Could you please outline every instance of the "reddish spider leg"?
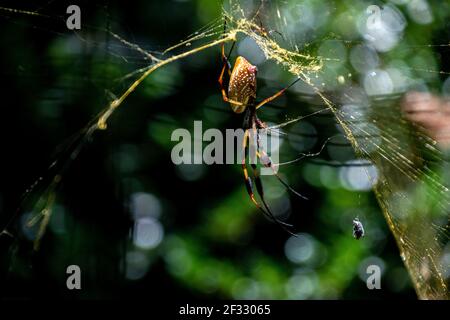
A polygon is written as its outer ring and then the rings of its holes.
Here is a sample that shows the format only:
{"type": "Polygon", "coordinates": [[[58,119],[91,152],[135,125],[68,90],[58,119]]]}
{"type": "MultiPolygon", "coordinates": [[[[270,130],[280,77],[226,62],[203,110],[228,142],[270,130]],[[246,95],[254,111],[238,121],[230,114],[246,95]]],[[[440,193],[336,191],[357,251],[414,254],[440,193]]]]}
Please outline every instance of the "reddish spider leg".
{"type": "MultiPolygon", "coordinates": [[[[233,100],[228,98],[225,88],[223,84],[223,80],[226,68],[228,71],[228,75],[231,76],[231,65],[228,59],[225,54],[224,47],[226,46],[222,45],[221,50],[223,65],[218,81],[220,85],[223,99],[225,102],[239,106],[244,106],[244,104],[238,101],[233,100]]],[[[233,41],[233,45],[230,51],[230,54],[234,46],[234,42],[233,41]]]]}

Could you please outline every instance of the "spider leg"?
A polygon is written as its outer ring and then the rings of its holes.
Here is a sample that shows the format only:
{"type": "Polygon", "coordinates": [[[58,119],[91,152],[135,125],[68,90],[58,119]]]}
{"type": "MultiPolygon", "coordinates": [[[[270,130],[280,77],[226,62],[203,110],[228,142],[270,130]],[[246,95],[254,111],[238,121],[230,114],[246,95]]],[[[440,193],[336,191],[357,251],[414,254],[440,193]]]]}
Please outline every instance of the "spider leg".
{"type": "MultiPolygon", "coordinates": [[[[228,98],[224,84],[224,79],[225,71],[227,71],[229,77],[230,75],[231,77],[231,63],[229,62],[229,58],[233,49],[235,45],[235,41],[233,41],[233,43],[228,54],[228,58],[225,54],[225,43],[222,43],[221,48],[221,54],[223,65],[221,72],[219,76],[218,81],[220,86],[223,99],[225,102],[234,104],[240,106],[244,105],[243,104],[243,103],[236,101],[233,100],[228,98]]],[[[224,35],[226,31],[226,19],[224,22],[224,35]]]]}
{"type": "MultiPolygon", "coordinates": [[[[228,59],[224,53],[224,44],[222,44],[222,54],[223,66],[220,74],[218,80],[220,86],[223,99],[225,102],[234,104],[235,105],[241,106],[244,104],[243,103],[229,99],[226,92],[226,89],[223,83],[225,72],[227,69],[230,76],[231,72],[231,70],[230,72],[231,67],[229,62],[228,59]]],[[[234,41],[233,43],[233,47],[230,49],[233,49],[234,45],[234,41]]]]}
{"type": "MultiPolygon", "coordinates": [[[[227,67],[228,71],[228,75],[231,76],[231,64],[229,61],[229,59],[234,48],[236,41],[234,41],[233,40],[232,45],[228,53],[228,55],[225,55],[225,43],[222,43],[221,48],[221,52],[222,62],[224,63],[224,67],[227,67]]],[[[226,20],[224,20],[224,29],[223,33],[225,36],[226,30],[226,20]]]]}
{"type": "Polygon", "coordinates": [[[289,88],[299,81],[302,78],[298,78],[286,87],[282,89],[273,95],[265,99],[258,104],[256,105],[255,109],[257,109],[261,107],[267,103],[271,101],[272,101],[280,96],[289,88]]]}
{"type": "MultiPolygon", "coordinates": [[[[256,188],[256,192],[257,192],[265,208],[269,215],[269,217],[277,223],[285,226],[292,227],[292,225],[278,219],[273,215],[272,211],[266,201],[264,195],[264,189],[262,183],[261,177],[259,173],[257,165],[251,161],[250,160],[250,165],[252,169],[253,173],[253,180],[255,184],[256,188]]],[[[254,132],[256,132],[256,128],[253,128],[254,132]]],[[[289,229],[287,231],[290,233],[289,229]]]]}
{"type": "MultiPolygon", "coordinates": [[[[276,177],[285,187],[287,189],[291,192],[303,199],[308,200],[308,198],[304,196],[299,193],[294,189],[286,182],[281,178],[276,169],[273,165],[271,158],[260,144],[259,133],[257,133],[257,149],[256,154],[259,160],[260,160],[264,167],[271,168],[271,169],[276,177]]],[[[257,119],[256,123],[265,126],[263,122],[258,119],[257,119]]]]}
{"type": "MultiPolygon", "coordinates": [[[[253,186],[252,181],[248,174],[246,163],[248,147],[249,129],[245,129],[244,138],[242,148],[243,153],[242,160],[242,168],[244,175],[245,183],[247,191],[252,201],[259,210],[261,210],[264,215],[277,224],[291,235],[297,236],[285,227],[290,225],[279,220],[274,216],[264,199],[264,195],[261,181],[259,175],[255,175],[255,182],[258,194],[259,194],[264,205],[265,209],[259,204],[255,197],[253,190],[253,186]]],[[[251,165],[255,172],[256,166],[251,165]]]]}
{"type": "Polygon", "coordinates": [[[249,176],[246,164],[247,154],[247,150],[248,130],[245,130],[243,139],[242,148],[242,162],[241,164],[244,176],[245,184],[247,192],[249,195],[252,201],[256,206],[257,208],[261,210],[265,213],[264,209],[263,209],[257,201],[254,195],[252,181],[249,176]]]}

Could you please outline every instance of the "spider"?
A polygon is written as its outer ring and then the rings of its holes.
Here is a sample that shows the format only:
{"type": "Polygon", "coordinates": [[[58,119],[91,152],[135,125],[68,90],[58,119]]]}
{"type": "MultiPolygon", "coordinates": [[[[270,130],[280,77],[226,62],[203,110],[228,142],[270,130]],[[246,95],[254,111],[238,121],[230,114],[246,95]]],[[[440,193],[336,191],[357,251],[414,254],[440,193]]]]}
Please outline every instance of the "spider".
{"type": "Polygon", "coordinates": [[[301,79],[299,78],[286,87],[258,103],[256,103],[256,77],[258,69],[242,56],[237,56],[233,69],[228,59],[234,47],[235,43],[234,41],[227,57],[225,54],[225,45],[222,43],[221,52],[223,66],[218,79],[224,101],[230,104],[233,111],[238,114],[244,113],[244,119],[243,124],[244,136],[242,144],[242,168],[247,192],[255,206],[274,222],[278,224],[290,234],[295,235],[286,228],[286,226],[292,226],[275,218],[265,199],[262,183],[256,164],[252,162],[251,166],[253,174],[253,182],[249,175],[246,163],[247,162],[249,141],[253,141],[250,137],[250,129],[256,137],[256,155],[264,167],[271,168],[274,174],[281,183],[289,190],[305,200],[306,198],[291,188],[278,174],[269,156],[266,152],[260,145],[259,129],[269,129],[264,122],[259,119],[256,112],[259,108],[280,96],[289,88],[301,79]],[[253,183],[255,184],[257,192],[263,204],[263,206],[256,200],[253,188],[253,183]],[[226,70],[229,76],[228,90],[224,85],[224,78],[226,70]]]}

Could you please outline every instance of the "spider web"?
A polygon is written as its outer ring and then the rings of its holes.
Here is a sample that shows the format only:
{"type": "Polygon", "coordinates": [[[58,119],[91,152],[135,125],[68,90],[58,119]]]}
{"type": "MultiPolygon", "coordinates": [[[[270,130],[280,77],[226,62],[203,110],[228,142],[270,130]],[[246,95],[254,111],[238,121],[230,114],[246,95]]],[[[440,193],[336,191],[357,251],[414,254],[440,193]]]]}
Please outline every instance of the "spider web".
{"type": "MultiPolygon", "coordinates": [[[[227,22],[227,32],[222,35],[223,19],[217,19],[180,43],[165,50],[150,51],[127,40],[108,29],[104,31],[117,41],[109,50],[110,54],[128,62],[137,60],[143,67],[133,69],[127,74],[117,79],[126,88],[118,94],[109,94],[111,101],[94,119],[73,138],[66,148],[67,157],[58,158],[49,168],[50,178],[42,184],[40,178],[35,185],[45,185],[39,189],[34,211],[39,213],[29,221],[30,225],[39,224],[39,229],[36,244],[37,248],[49,221],[55,200],[56,191],[67,169],[96,131],[105,130],[111,117],[125,102],[127,98],[148,77],[157,69],[189,56],[244,36],[253,39],[265,56],[295,76],[300,78],[310,89],[306,99],[315,99],[332,112],[342,131],[359,156],[373,164],[377,169],[377,175],[374,179],[374,190],[387,222],[396,239],[403,260],[409,271],[419,297],[432,299],[449,297],[447,286],[448,265],[444,260],[445,248],[449,244],[448,213],[450,202],[447,176],[448,166],[445,154],[437,147],[437,143],[413,127],[402,116],[397,95],[368,98],[349,94],[348,87],[340,88],[331,92],[327,91],[328,86],[319,80],[328,64],[340,59],[318,54],[318,46],[323,40],[337,39],[347,46],[359,43],[355,39],[350,42],[332,34],[322,35],[317,39],[299,40],[293,29],[300,17],[295,15],[297,5],[290,2],[280,1],[269,3],[231,1],[224,6],[223,17],[227,22]],[[417,206],[417,199],[421,199],[421,205],[417,206]]],[[[3,8],[7,13],[40,16],[37,12],[3,8]]],[[[302,120],[298,118],[281,123],[280,127],[302,120]]],[[[352,74],[341,74],[348,82],[352,74]]],[[[425,69],[430,73],[442,73],[438,70],[425,69]]],[[[33,193],[33,186],[25,197],[33,193]]]]}
{"type": "MultiPolygon", "coordinates": [[[[231,13],[227,17],[236,24],[236,29],[252,38],[264,52],[267,58],[271,59],[312,87],[314,92],[332,112],[358,156],[371,162],[377,169],[377,177],[371,177],[374,181],[374,190],[387,222],[396,240],[401,253],[401,257],[409,271],[419,297],[425,299],[438,299],[449,298],[448,286],[446,278],[449,266],[445,259],[445,248],[449,243],[449,212],[450,204],[447,173],[448,169],[448,160],[435,141],[416,129],[402,116],[398,94],[375,96],[370,99],[355,92],[349,92],[352,84],[329,93],[318,78],[324,76],[326,65],[338,60],[329,55],[323,56],[314,53],[314,46],[309,43],[300,45],[293,28],[300,20],[306,6],[288,1],[279,1],[260,6],[254,3],[245,9],[232,0],[231,5],[231,13]],[[271,28],[281,33],[283,45],[258,33],[258,24],[256,16],[260,17],[265,29],[271,28]]],[[[428,73],[447,73],[429,68],[424,70],[428,73]]],[[[351,73],[336,75],[336,78],[351,77],[351,73]]],[[[340,40],[347,45],[351,45],[350,41],[340,40]]],[[[324,36],[317,39],[324,40],[324,36]]]]}

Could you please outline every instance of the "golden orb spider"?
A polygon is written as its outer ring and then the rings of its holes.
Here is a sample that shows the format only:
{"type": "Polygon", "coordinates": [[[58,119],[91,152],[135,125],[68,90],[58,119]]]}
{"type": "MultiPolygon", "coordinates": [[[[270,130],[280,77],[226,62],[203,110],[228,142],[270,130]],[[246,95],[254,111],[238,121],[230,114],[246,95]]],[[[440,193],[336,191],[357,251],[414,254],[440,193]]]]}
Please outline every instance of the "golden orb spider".
{"type": "Polygon", "coordinates": [[[283,94],[286,90],[301,79],[298,78],[288,86],[258,103],[256,103],[256,90],[257,86],[256,76],[258,69],[242,56],[237,56],[233,69],[228,59],[234,47],[235,43],[234,41],[227,57],[225,54],[225,45],[222,43],[221,52],[223,66],[218,81],[221,89],[223,100],[229,104],[234,112],[239,114],[245,112],[243,126],[244,132],[244,136],[242,144],[242,168],[247,192],[255,206],[260,210],[268,217],[292,235],[295,235],[285,227],[290,225],[277,219],[273,214],[265,200],[262,182],[256,164],[251,163],[253,174],[253,180],[249,176],[246,163],[248,157],[249,133],[251,129],[256,136],[256,155],[264,167],[271,168],[274,174],[281,183],[289,190],[305,200],[306,198],[291,188],[279,175],[274,167],[271,159],[264,149],[260,146],[259,129],[269,129],[257,116],[256,110],[283,94]],[[254,182],[257,192],[264,206],[263,208],[256,199],[253,191],[253,183],[254,182]],[[224,85],[224,80],[225,70],[229,76],[228,91],[224,85]]]}

